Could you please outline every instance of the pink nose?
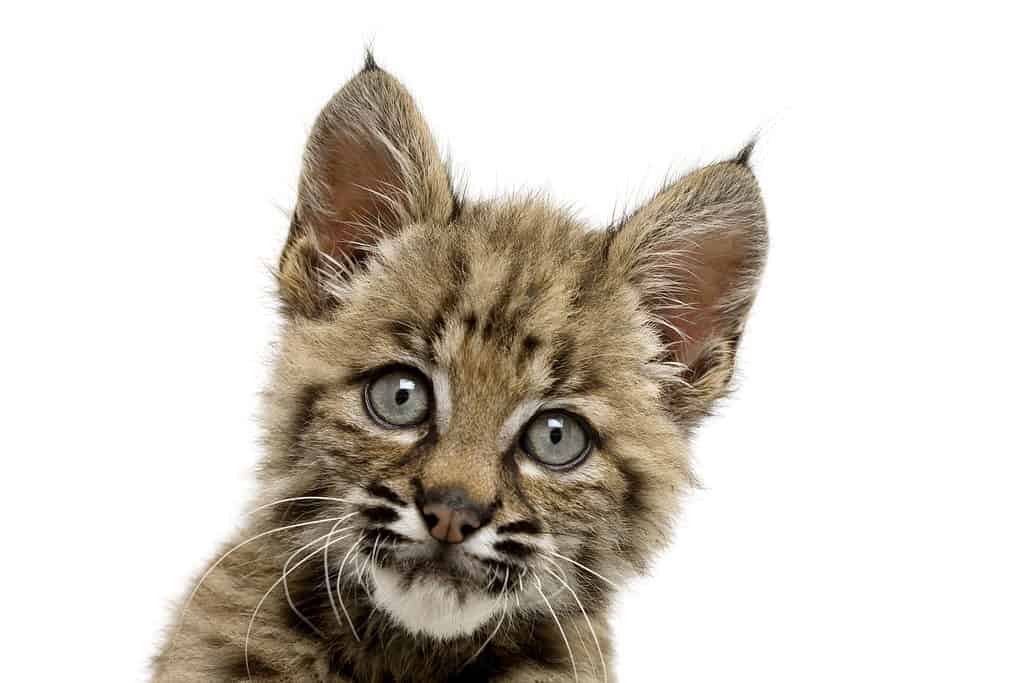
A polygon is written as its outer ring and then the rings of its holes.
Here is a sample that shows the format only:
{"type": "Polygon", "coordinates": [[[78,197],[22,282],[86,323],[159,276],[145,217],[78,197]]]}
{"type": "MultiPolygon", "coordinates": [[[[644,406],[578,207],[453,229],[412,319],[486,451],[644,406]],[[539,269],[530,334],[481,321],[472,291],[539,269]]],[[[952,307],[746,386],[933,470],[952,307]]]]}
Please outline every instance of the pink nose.
{"type": "Polygon", "coordinates": [[[463,542],[468,535],[480,528],[481,524],[481,517],[478,511],[471,507],[453,507],[446,502],[439,501],[423,505],[422,513],[433,537],[439,541],[454,544],[463,542]]]}
{"type": "Polygon", "coordinates": [[[457,486],[436,486],[424,490],[420,488],[416,498],[416,503],[423,519],[433,538],[443,543],[454,544],[461,543],[473,533],[489,522],[498,504],[496,501],[488,506],[481,505],[470,496],[466,490],[457,486]]]}

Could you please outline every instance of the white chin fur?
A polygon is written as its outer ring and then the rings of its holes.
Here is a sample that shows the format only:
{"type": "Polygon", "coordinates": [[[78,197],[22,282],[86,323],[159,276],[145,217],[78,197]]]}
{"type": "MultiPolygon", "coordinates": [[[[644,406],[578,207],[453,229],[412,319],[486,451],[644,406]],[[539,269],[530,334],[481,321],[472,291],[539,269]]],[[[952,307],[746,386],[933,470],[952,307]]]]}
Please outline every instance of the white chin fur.
{"type": "Polygon", "coordinates": [[[403,588],[401,577],[393,569],[377,568],[372,573],[375,585],[373,598],[377,605],[411,633],[431,636],[439,640],[447,640],[471,634],[492,618],[499,611],[501,603],[495,598],[483,594],[469,593],[461,603],[459,597],[453,588],[432,577],[416,577],[409,588],[403,588]]]}

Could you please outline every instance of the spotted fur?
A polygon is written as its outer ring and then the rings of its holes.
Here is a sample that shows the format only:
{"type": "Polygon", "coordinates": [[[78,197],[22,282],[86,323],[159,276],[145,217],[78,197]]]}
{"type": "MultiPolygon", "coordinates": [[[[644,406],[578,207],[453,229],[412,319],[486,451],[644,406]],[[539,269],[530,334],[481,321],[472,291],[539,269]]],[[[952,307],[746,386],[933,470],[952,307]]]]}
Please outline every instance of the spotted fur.
{"type": "Polygon", "coordinates": [[[285,325],[265,405],[265,443],[257,508],[225,550],[255,537],[210,566],[180,609],[153,668],[156,681],[224,680],[393,682],[468,681],[614,681],[607,613],[614,587],[643,569],[666,540],[682,496],[694,483],[687,447],[691,430],[729,386],[744,322],[753,300],[767,247],[764,210],[746,149],[735,159],[702,168],[668,185],[635,213],[606,230],[591,230],[541,195],[472,202],[457,194],[431,136],[406,90],[372,60],[327,105],[310,134],[291,230],[281,257],[278,280],[285,325]],[[383,429],[363,408],[363,388],[382,368],[417,367],[432,384],[433,417],[414,429],[383,429]],[[548,469],[525,454],[518,435],[531,416],[550,406],[573,411],[592,426],[594,446],[586,461],[564,472],[548,469]],[[458,548],[437,550],[419,512],[423,490],[454,487],[487,506],[485,525],[458,548]]]}

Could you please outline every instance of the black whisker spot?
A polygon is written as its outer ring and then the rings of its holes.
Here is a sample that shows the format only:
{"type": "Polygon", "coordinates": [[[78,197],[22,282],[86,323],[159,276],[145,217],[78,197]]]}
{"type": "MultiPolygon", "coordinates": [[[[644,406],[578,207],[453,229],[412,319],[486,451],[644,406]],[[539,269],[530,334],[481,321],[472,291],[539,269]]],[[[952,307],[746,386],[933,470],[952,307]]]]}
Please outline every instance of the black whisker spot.
{"type": "Polygon", "coordinates": [[[362,515],[366,517],[372,524],[389,524],[399,520],[399,514],[391,508],[383,506],[373,506],[361,509],[362,515]]]}
{"type": "Polygon", "coordinates": [[[385,500],[400,507],[406,507],[407,503],[394,491],[385,485],[378,483],[374,483],[365,488],[369,494],[385,500]]]}
{"type": "Polygon", "coordinates": [[[517,533],[538,535],[542,533],[539,524],[532,520],[520,520],[515,522],[510,523],[499,526],[497,530],[497,534],[510,534],[517,533]]]}
{"type": "Polygon", "coordinates": [[[497,543],[493,546],[494,550],[519,559],[523,559],[530,556],[535,552],[533,548],[527,545],[511,540],[505,540],[497,543]]]}

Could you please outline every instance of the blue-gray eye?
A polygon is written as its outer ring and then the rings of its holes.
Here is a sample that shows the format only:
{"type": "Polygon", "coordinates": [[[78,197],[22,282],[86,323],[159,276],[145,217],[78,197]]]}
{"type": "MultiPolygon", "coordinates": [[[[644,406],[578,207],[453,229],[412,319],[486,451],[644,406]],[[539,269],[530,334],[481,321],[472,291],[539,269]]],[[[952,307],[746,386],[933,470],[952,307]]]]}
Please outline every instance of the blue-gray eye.
{"type": "Polygon", "coordinates": [[[580,463],[589,453],[591,446],[590,431],[580,418],[562,411],[549,411],[538,414],[527,426],[522,436],[522,446],[529,455],[543,464],[554,469],[565,469],[580,463]]]}
{"type": "Polygon", "coordinates": [[[409,368],[396,368],[379,375],[367,385],[364,397],[367,409],[371,416],[383,425],[393,427],[408,427],[420,424],[427,418],[430,412],[430,393],[425,378],[416,370],[409,368]]]}

